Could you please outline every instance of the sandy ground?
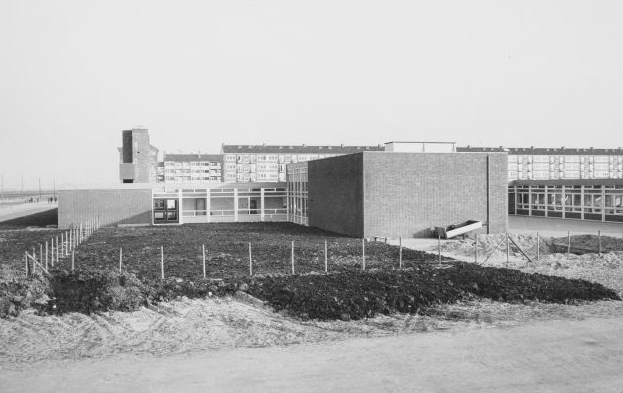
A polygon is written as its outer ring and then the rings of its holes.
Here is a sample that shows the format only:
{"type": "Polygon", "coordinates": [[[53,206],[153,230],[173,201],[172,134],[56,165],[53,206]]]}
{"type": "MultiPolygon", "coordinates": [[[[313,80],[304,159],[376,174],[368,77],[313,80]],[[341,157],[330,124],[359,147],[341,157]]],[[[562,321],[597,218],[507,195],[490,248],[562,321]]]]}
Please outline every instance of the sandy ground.
{"type": "Polygon", "coordinates": [[[477,328],[484,326],[492,326],[492,319],[483,312],[481,317],[442,319],[428,316],[399,314],[378,317],[361,321],[301,321],[274,312],[269,308],[230,298],[211,298],[207,299],[182,299],[167,303],[161,303],[158,308],[143,308],[134,312],[113,312],[90,316],[73,312],[62,316],[37,316],[31,311],[22,312],[17,318],[0,319],[0,366],[6,369],[41,363],[90,358],[100,358],[129,353],[160,355],[227,348],[250,347],[260,347],[342,340],[355,337],[377,337],[417,332],[477,328]]]}
{"type": "Polygon", "coordinates": [[[623,359],[623,317],[612,319],[591,319],[580,321],[547,321],[506,329],[480,329],[457,332],[442,332],[369,339],[357,339],[321,344],[282,347],[231,349],[210,352],[170,355],[165,357],[128,355],[104,359],[53,362],[44,367],[26,366],[18,370],[1,370],[0,384],[5,392],[115,392],[120,391],[153,392],[315,392],[323,391],[368,392],[621,392],[623,380],[620,364],[623,359]]]}
{"type": "Polygon", "coordinates": [[[57,208],[58,204],[50,204],[46,202],[39,202],[37,203],[27,203],[11,205],[0,205],[0,222],[9,220],[21,217],[57,208]]]}

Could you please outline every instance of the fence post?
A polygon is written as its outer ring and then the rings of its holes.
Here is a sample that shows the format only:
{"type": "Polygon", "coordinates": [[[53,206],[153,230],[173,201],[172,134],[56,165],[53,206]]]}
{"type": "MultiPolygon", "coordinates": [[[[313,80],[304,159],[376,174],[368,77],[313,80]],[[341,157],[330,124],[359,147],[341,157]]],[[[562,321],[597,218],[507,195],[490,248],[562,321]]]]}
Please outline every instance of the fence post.
{"type": "Polygon", "coordinates": [[[441,245],[440,236],[438,233],[438,262],[441,267],[441,245]]]}
{"type": "Polygon", "coordinates": [[[252,247],[250,241],[248,245],[249,257],[249,273],[252,277],[252,247]]]}
{"type": "Polygon", "coordinates": [[[123,256],[122,251],[122,247],[120,247],[119,256],[119,273],[123,272],[122,271],[122,260],[123,256]]]}
{"type": "Polygon", "coordinates": [[[362,238],[362,270],[365,270],[366,263],[365,254],[365,239],[362,238]]]}
{"type": "Polygon", "coordinates": [[[539,232],[537,231],[537,249],[537,255],[536,253],[537,258],[536,258],[538,262],[540,259],[540,241],[539,232]]]}
{"type": "Polygon", "coordinates": [[[601,258],[602,255],[602,251],[601,234],[601,230],[599,230],[598,233],[598,253],[601,258]]]}
{"type": "Polygon", "coordinates": [[[325,273],[329,272],[328,271],[328,264],[327,247],[327,240],[325,240],[324,243],[324,255],[325,269],[325,273]]]}
{"type": "Polygon", "coordinates": [[[205,250],[205,246],[206,245],[202,244],[202,250],[203,268],[203,277],[205,280],[206,276],[206,265],[205,250]]]}
{"type": "Polygon", "coordinates": [[[568,241],[567,254],[567,258],[569,258],[571,245],[570,235],[570,231],[568,231],[568,241]]]}
{"type": "Polygon", "coordinates": [[[291,244],[291,264],[292,272],[293,276],[295,274],[294,259],[294,241],[292,241],[291,244]]]}
{"type": "Polygon", "coordinates": [[[75,252],[76,251],[72,250],[71,257],[71,269],[72,273],[74,271],[75,261],[75,252]]]}
{"type": "Polygon", "coordinates": [[[45,269],[48,270],[48,241],[46,241],[45,244],[45,269]]]}
{"type": "Polygon", "coordinates": [[[506,236],[506,263],[508,266],[509,260],[510,248],[510,244],[509,235],[507,231],[506,236]]]}
{"type": "Polygon", "coordinates": [[[402,239],[403,238],[399,237],[399,268],[402,269],[402,239]]]}
{"type": "Polygon", "coordinates": [[[25,263],[26,277],[29,278],[30,276],[30,271],[28,259],[28,255],[26,251],[24,254],[25,263]]]}
{"type": "Polygon", "coordinates": [[[69,249],[68,236],[70,232],[68,231],[66,231],[65,234],[64,249],[65,247],[65,256],[66,256],[70,255],[68,253],[69,249]]]}
{"type": "Polygon", "coordinates": [[[479,240],[479,236],[480,235],[476,234],[475,241],[475,256],[474,263],[478,264],[478,252],[479,240]]]}
{"type": "Polygon", "coordinates": [[[161,246],[161,279],[164,280],[164,261],[163,250],[163,246],[161,246]]]}

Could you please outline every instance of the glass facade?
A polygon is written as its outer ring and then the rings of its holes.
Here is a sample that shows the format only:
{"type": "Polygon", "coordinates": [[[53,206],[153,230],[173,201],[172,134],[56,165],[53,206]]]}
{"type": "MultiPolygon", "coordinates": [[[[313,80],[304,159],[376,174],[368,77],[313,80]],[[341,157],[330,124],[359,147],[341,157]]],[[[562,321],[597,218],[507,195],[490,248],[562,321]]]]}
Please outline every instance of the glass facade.
{"type": "Polygon", "coordinates": [[[308,225],[308,168],[306,163],[287,165],[287,187],[288,201],[287,205],[288,221],[303,225],[308,225]]]}
{"type": "Polygon", "coordinates": [[[608,185],[604,184],[590,185],[542,185],[509,185],[509,213],[519,215],[566,218],[601,221],[623,222],[623,185],[608,185]]]}
{"type": "Polygon", "coordinates": [[[156,190],[152,190],[153,207],[153,224],[180,223],[236,222],[271,221],[287,221],[287,194],[285,185],[276,184],[272,187],[244,188],[193,188],[156,190]],[[175,221],[172,213],[169,220],[169,206],[175,207],[175,221]]]}

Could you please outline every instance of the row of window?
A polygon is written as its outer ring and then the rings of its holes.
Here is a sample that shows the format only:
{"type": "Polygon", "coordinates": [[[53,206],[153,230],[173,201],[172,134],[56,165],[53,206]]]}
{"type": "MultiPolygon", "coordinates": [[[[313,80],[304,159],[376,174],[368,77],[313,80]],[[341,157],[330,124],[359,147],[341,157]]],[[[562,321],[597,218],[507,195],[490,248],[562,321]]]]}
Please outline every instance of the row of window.
{"type": "Polygon", "coordinates": [[[590,164],[572,163],[561,164],[535,163],[530,164],[508,163],[508,170],[528,171],[535,170],[558,171],[566,171],[570,170],[583,171],[590,170],[588,171],[599,170],[605,171],[610,170],[619,171],[623,170],[623,164],[601,163],[590,164]]]}
{"type": "Polygon", "coordinates": [[[268,163],[246,164],[231,164],[229,163],[225,165],[225,171],[232,172],[236,171],[241,173],[258,172],[263,171],[282,172],[286,172],[286,164],[268,163]]]}
{"type": "Polygon", "coordinates": [[[207,173],[215,175],[220,175],[221,171],[217,169],[211,169],[199,170],[193,171],[185,169],[166,169],[165,173],[168,175],[171,174],[202,174],[207,173]]]}
{"type": "Polygon", "coordinates": [[[508,176],[509,180],[538,180],[561,179],[619,179],[623,178],[623,172],[596,171],[590,172],[571,171],[559,172],[538,171],[526,172],[509,171],[508,176]]]}
{"type": "Polygon", "coordinates": [[[236,174],[232,173],[228,173],[224,175],[225,182],[278,182],[285,182],[285,174],[270,173],[264,173],[261,172],[257,173],[238,173],[236,174]]]}
{"type": "Polygon", "coordinates": [[[188,162],[168,161],[164,161],[164,166],[167,167],[180,168],[180,167],[184,168],[191,167],[205,167],[218,168],[222,167],[220,162],[188,162]]]}
{"type": "Polygon", "coordinates": [[[224,154],[224,161],[227,163],[236,163],[249,164],[259,162],[277,162],[283,164],[309,161],[322,158],[337,156],[339,154],[243,154],[239,155],[233,154],[224,154]]]}
{"type": "Polygon", "coordinates": [[[198,181],[203,182],[207,181],[208,182],[221,182],[221,177],[211,176],[213,177],[199,177],[179,176],[167,176],[163,179],[166,181],[185,182],[196,182],[198,181]]]}
{"type": "Polygon", "coordinates": [[[508,155],[508,163],[552,163],[550,164],[559,163],[597,163],[623,163],[623,156],[619,155],[557,155],[535,155],[531,156],[513,155],[508,155]]]}

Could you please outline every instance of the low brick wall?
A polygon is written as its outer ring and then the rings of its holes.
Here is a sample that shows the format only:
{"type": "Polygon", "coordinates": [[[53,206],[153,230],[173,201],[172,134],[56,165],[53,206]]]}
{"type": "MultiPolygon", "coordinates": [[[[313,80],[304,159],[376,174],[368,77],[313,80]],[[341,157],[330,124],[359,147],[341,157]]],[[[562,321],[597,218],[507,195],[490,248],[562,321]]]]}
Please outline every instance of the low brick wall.
{"type": "Polygon", "coordinates": [[[81,221],[99,216],[100,225],[133,224],[151,224],[152,202],[151,189],[97,189],[95,190],[61,190],[58,194],[58,222],[59,228],[68,228],[72,223],[79,225],[81,221]]]}

